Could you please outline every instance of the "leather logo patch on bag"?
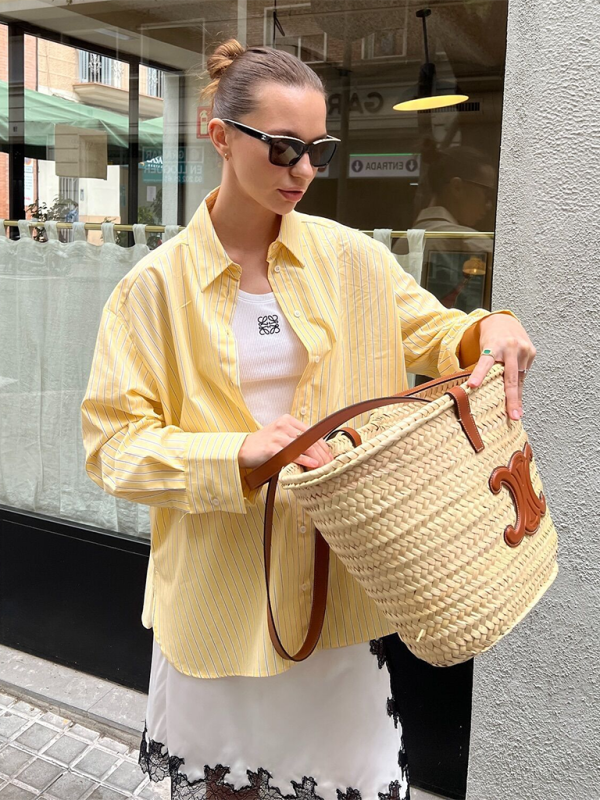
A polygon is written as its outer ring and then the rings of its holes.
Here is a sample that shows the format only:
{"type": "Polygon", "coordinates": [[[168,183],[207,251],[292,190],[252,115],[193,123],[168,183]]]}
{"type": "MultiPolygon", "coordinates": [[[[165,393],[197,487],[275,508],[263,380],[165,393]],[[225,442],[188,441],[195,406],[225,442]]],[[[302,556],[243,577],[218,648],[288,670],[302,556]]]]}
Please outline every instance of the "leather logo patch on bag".
{"type": "Polygon", "coordinates": [[[512,496],[516,512],[516,524],[507,526],[504,535],[505,542],[511,547],[517,547],[522,541],[525,535],[532,536],[539,528],[541,520],[546,511],[546,501],[543,493],[537,496],[532,485],[530,467],[533,453],[530,444],[526,443],[523,452],[519,451],[513,454],[507,467],[503,466],[495,469],[490,478],[489,483],[491,489],[494,494],[498,494],[503,484],[510,491],[512,496]]]}

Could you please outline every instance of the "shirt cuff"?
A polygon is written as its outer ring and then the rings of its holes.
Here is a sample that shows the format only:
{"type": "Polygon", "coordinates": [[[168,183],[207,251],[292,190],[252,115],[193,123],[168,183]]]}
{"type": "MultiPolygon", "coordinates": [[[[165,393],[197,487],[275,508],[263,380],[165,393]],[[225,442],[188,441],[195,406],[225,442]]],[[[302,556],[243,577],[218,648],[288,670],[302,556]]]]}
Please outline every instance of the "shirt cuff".
{"type": "Polygon", "coordinates": [[[516,317],[510,310],[500,310],[491,312],[480,309],[478,309],[467,316],[464,322],[458,329],[454,328],[446,338],[440,351],[439,368],[440,375],[448,375],[465,369],[468,367],[462,367],[460,363],[459,353],[463,337],[470,330],[479,324],[483,319],[498,314],[506,314],[516,318],[516,317]]]}
{"type": "Polygon", "coordinates": [[[191,513],[220,512],[246,514],[247,487],[245,491],[238,459],[239,451],[249,433],[200,433],[192,436],[186,457],[186,467],[188,502],[191,513]]]}

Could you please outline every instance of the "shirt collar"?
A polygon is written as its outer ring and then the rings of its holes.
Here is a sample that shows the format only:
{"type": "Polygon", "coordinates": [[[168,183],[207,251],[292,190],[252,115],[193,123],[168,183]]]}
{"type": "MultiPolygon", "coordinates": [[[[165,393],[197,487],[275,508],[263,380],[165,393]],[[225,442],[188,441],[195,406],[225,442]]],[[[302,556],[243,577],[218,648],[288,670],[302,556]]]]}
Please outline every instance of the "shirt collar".
{"type": "Polygon", "coordinates": [[[449,211],[444,206],[430,206],[422,210],[419,215],[416,222],[435,220],[441,220],[454,226],[459,225],[457,221],[449,211]]]}
{"type": "Polygon", "coordinates": [[[304,266],[303,254],[301,245],[302,235],[302,215],[295,211],[282,216],[279,235],[276,241],[281,243],[291,254],[294,258],[297,265],[304,266]]]}
{"type": "MultiPolygon", "coordinates": [[[[188,242],[203,292],[218,276],[228,269],[239,279],[240,267],[229,258],[214,229],[210,214],[218,195],[219,186],[206,197],[193,216],[188,226],[188,242]]],[[[292,256],[291,263],[295,266],[303,266],[301,240],[301,215],[294,211],[282,216],[279,235],[273,244],[273,248],[283,246],[292,256]]]]}

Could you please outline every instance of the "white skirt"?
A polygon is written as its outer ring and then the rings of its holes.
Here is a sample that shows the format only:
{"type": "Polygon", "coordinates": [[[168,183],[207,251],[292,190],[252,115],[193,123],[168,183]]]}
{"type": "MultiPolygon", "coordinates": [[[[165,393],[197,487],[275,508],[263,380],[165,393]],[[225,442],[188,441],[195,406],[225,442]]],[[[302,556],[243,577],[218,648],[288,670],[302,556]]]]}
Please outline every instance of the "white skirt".
{"type": "Polygon", "coordinates": [[[178,800],[319,800],[409,800],[408,776],[400,723],[391,691],[382,644],[381,640],[347,647],[319,651],[284,673],[267,677],[227,677],[215,679],[194,678],[180,673],[166,660],[155,641],[154,645],[146,723],[140,753],[140,765],[153,781],[171,777],[171,797],[178,800]]]}

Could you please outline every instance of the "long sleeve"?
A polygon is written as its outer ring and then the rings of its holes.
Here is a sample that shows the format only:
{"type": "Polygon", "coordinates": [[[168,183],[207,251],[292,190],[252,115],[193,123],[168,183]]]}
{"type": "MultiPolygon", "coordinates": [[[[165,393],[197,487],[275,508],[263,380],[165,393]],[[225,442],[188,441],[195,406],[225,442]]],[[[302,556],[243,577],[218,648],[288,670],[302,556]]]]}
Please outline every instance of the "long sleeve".
{"type": "Polygon", "coordinates": [[[450,374],[461,369],[458,353],[463,335],[470,328],[493,313],[512,314],[505,310],[493,312],[477,309],[468,314],[459,310],[446,308],[431,293],[424,289],[398,265],[393,256],[386,250],[384,255],[388,260],[392,273],[396,303],[402,324],[405,361],[407,370],[433,376],[450,374]]]}
{"type": "Polygon", "coordinates": [[[87,473],[94,482],[108,493],[135,502],[157,506],[177,508],[193,514],[216,511],[246,514],[246,504],[237,455],[248,433],[226,432],[196,433],[184,431],[174,425],[165,425],[157,385],[134,344],[124,317],[107,307],[103,314],[87,390],[82,405],[82,423],[87,473]]]}

